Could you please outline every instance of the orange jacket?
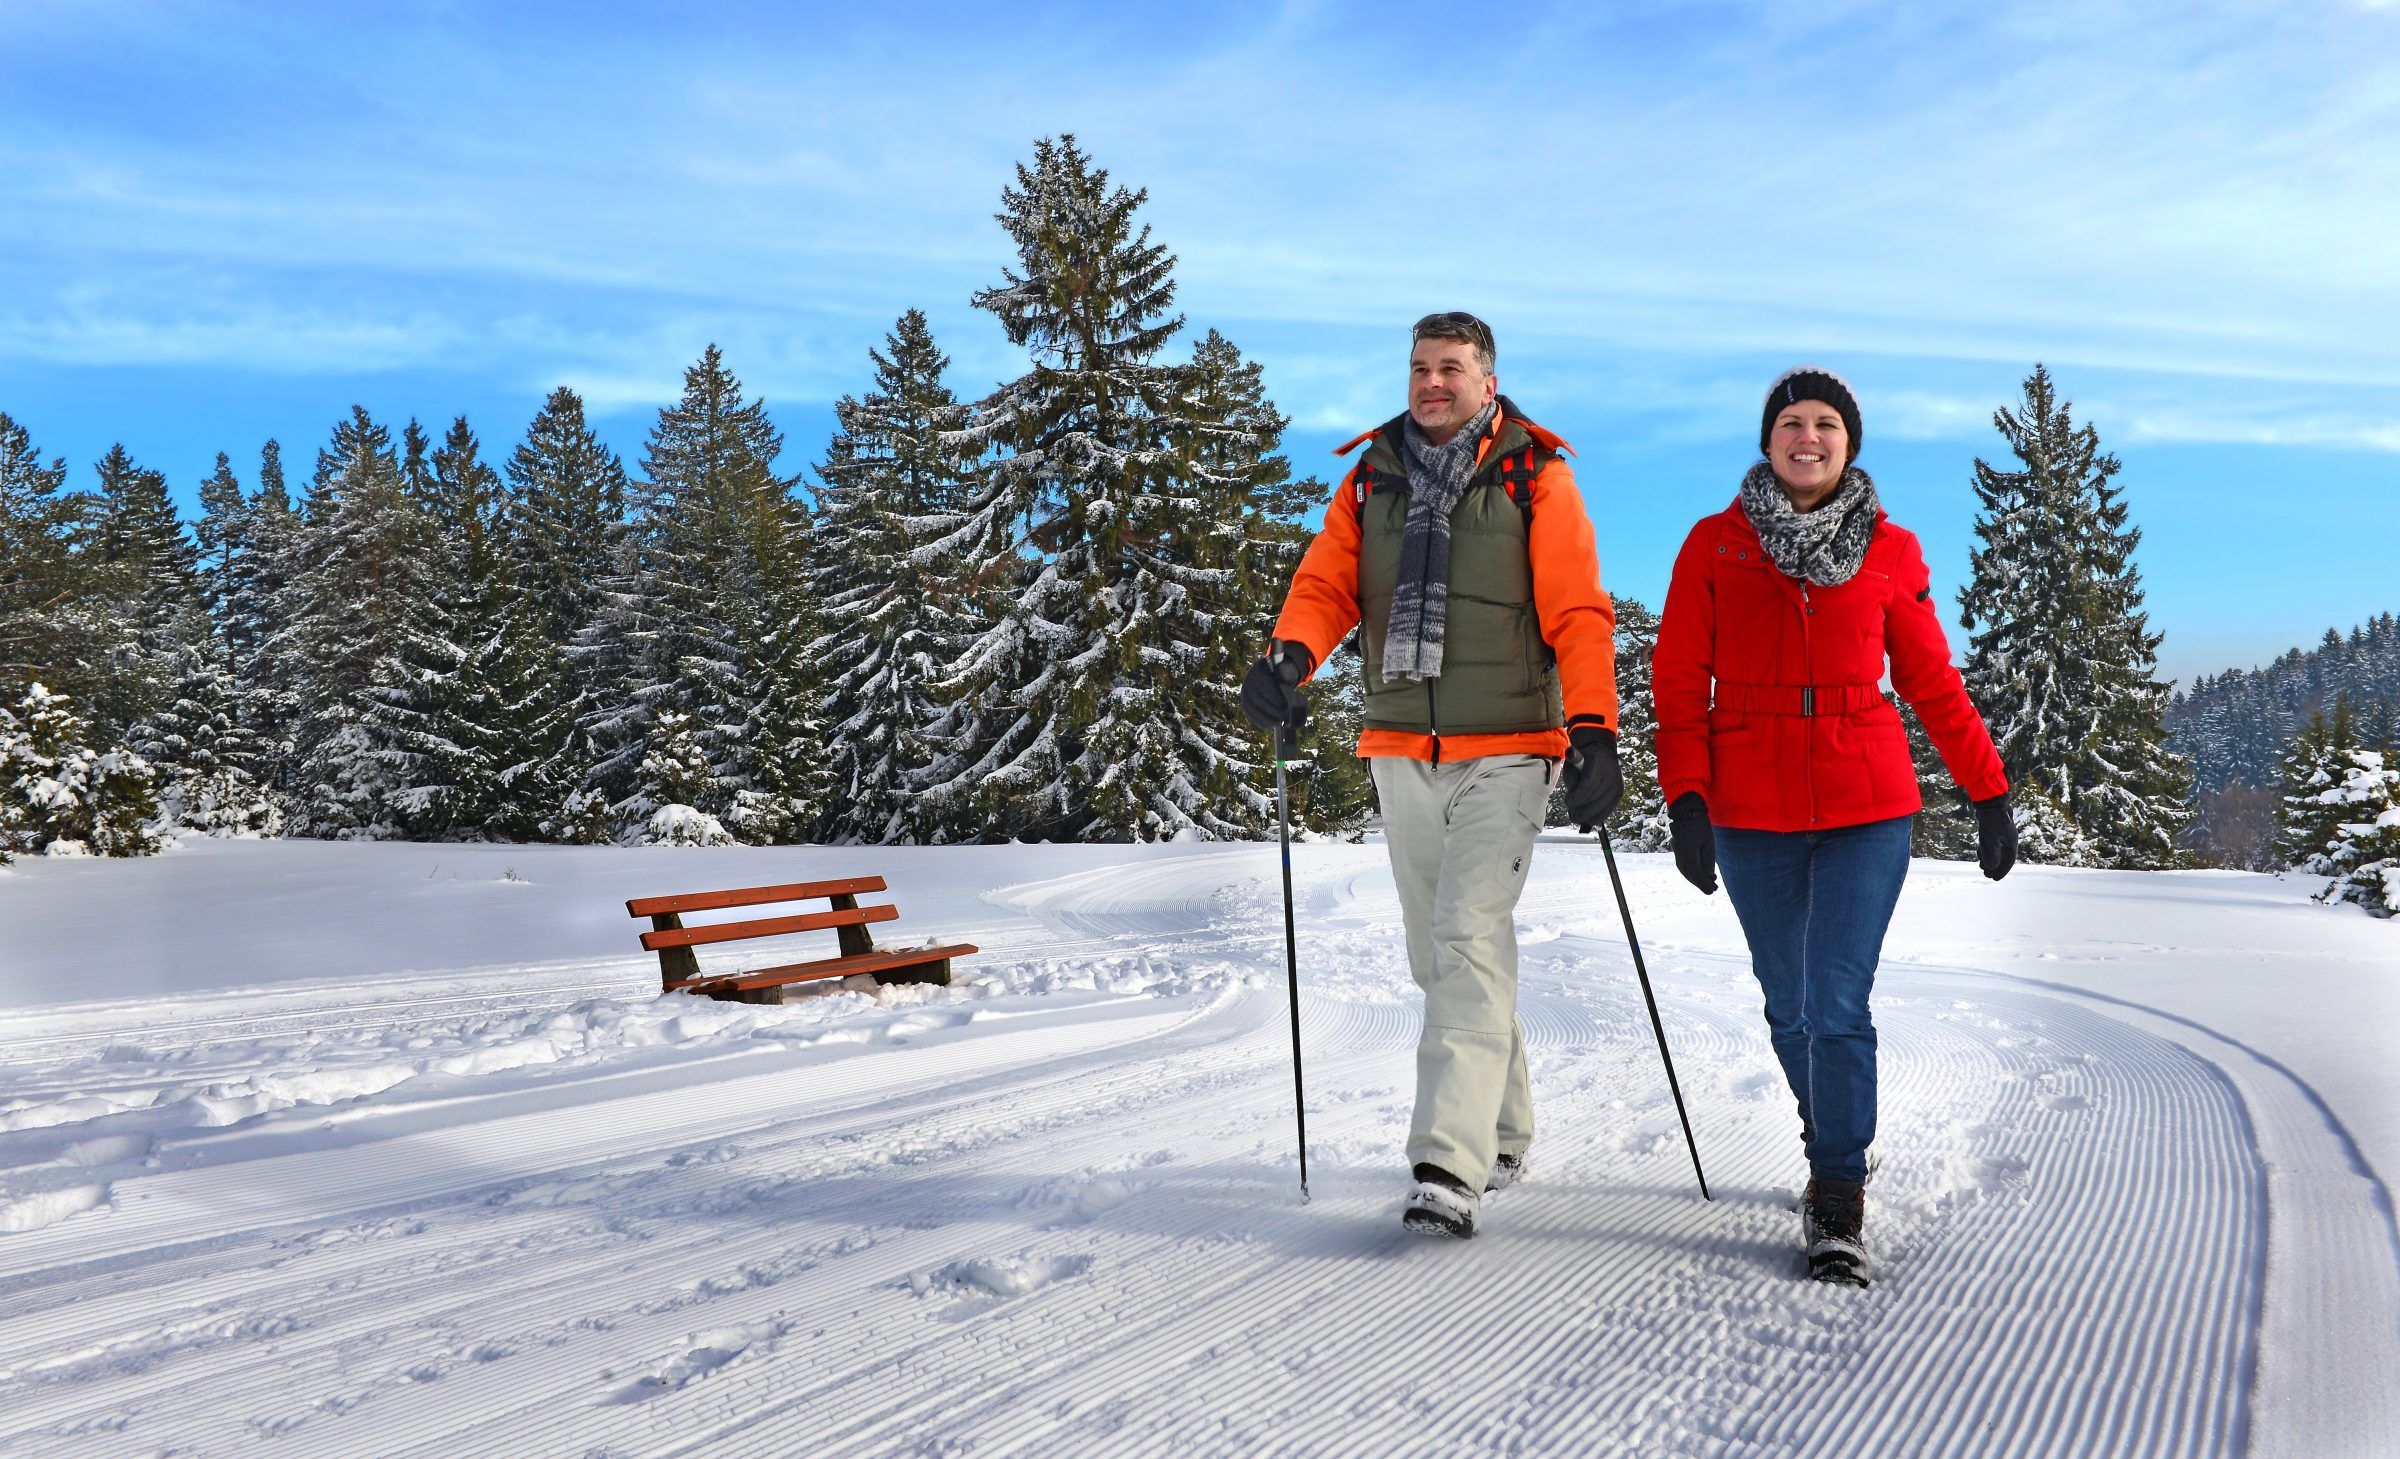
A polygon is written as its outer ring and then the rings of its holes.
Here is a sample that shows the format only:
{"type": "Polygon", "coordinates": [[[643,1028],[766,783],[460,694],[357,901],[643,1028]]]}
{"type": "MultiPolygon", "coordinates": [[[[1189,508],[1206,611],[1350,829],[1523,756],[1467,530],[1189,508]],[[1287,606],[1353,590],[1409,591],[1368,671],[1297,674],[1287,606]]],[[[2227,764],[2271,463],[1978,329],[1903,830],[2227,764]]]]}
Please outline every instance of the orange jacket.
{"type": "MultiPolygon", "coordinates": [[[[1594,529],[1566,459],[1566,443],[1527,422],[1518,422],[1559,451],[1534,480],[1529,538],[1534,603],[1542,636],[1557,658],[1566,723],[1564,728],[1527,733],[1439,736],[1432,735],[1369,727],[1362,729],[1357,755],[1449,761],[1500,754],[1532,754],[1557,759],[1567,752],[1570,728],[1587,723],[1616,731],[1619,715],[1615,670],[1613,603],[1601,583],[1594,529]]],[[[1359,621],[1358,572],[1362,537],[1360,500],[1353,483],[1355,468],[1337,485],[1320,531],[1304,554],[1273,632],[1276,639],[1301,643],[1319,668],[1359,621]]],[[[1476,455],[1480,464],[1503,423],[1497,413],[1476,455]]],[[[1370,431],[1338,449],[1343,455],[1374,435],[1370,431]]]]}

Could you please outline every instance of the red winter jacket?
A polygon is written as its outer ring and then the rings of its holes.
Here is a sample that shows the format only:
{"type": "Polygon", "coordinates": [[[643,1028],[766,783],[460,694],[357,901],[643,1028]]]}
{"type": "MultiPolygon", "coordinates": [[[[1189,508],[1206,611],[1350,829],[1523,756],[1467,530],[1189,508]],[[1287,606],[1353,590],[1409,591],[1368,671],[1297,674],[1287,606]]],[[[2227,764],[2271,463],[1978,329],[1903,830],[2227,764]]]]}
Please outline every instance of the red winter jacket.
{"type": "Polygon", "coordinates": [[[2001,760],[1949,657],[1919,542],[1880,513],[1861,569],[1836,588],[1799,582],[1775,568],[1737,500],[1728,510],[1700,520],[1678,554],[1661,620],[1653,667],[1658,777],[1668,805],[1688,790],[1702,793],[1715,825],[1786,832],[1840,827],[1913,814],[1922,806],[1904,726],[1894,705],[1878,688],[1888,661],[1891,684],[1917,713],[1954,780],[1975,800],[2008,788],[2001,760]]]}

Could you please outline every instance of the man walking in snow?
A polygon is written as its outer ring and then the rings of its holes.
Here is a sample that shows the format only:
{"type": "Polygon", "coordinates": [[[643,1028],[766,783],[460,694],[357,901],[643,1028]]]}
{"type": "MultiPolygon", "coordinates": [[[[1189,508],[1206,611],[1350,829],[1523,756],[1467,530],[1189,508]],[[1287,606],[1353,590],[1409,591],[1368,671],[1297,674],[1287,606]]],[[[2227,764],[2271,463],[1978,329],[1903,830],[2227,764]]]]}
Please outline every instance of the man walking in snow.
{"type": "Polygon", "coordinates": [[[1363,628],[1365,719],[1357,753],[1370,761],[1398,890],[1412,975],[1426,997],[1408,1155],[1415,1178],[1403,1224],[1427,1234],[1473,1235],[1483,1194],[1515,1182],[1534,1131],[1523,1033],[1516,1019],[1517,951],[1513,915],[1555,776],[1564,762],[1570,820],[1589,830],[1620,800],[1612,604],[1600,581],[1593,527],[1564,456],[1568,447],[1498,394],[1493,333],[1475,315],[1452,311],[1428,315],[1414,327],[1406,412],[1340,449],[1368,448],[1341,484],[1296,574],[1267,651],[1243,682],[1244,712],[1265,731],[1300,717],[1299,687],[1356,626],[1363,628]]]}

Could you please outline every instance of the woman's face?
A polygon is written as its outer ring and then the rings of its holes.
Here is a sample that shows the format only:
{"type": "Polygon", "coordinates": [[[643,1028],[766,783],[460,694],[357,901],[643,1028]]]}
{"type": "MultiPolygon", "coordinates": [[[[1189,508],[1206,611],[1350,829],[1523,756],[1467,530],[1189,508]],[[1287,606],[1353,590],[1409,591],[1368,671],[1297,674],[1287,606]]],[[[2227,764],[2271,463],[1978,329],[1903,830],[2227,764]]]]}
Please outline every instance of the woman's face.
{"type": "Polygon", "coordinates": [[[1805,400],[1788,406],[1777,415],[1769,436],[1769,464],[1798,509],[1806,511],[1831,494],[1838,486],[1848,461],[1849,443],[1843,420],[1835,407],[1819,401],[1805,400]]]}

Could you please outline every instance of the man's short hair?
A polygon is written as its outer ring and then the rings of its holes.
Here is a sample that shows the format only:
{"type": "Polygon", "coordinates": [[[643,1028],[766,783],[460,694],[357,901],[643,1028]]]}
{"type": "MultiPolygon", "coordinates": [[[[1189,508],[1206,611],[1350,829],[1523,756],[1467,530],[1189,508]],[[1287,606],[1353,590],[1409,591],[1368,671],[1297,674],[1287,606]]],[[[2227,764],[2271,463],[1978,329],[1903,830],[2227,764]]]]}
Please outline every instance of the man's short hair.
{"type": "Polygon", "coordinates": [[[1429,314],[1417,321],[1412,333],[1412,344],[1431,338],[1466,343],[1473,348],[1479,364],[1488,375],[1496,370],[1496,347],[1491,327],[1472,313],[1452,310],[1429,314]]]}

